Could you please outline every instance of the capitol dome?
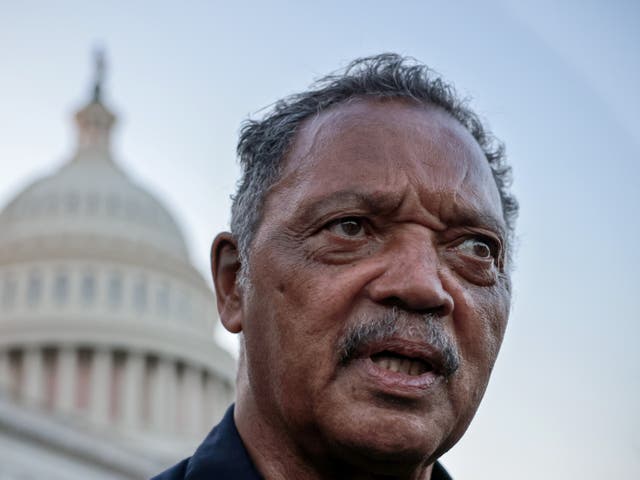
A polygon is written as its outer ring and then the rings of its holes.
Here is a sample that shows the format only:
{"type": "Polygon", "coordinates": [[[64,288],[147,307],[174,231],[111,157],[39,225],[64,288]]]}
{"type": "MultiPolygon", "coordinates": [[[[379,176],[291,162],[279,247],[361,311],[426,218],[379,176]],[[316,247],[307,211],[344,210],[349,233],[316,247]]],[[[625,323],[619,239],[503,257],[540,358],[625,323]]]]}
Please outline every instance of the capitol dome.
{"type": "MultiPolygon", "coordinates": [[[[162,204],[144,189],[136,185],[119,167],[113,159],[109,147],[109,135],[114,119],[99,100],[94,100],[76,115],[78,131],[78,149],[74,156],[55,174],[37,181],[22,192],[0,213],[0,227],[2,231],[0,248],[14,249],[13,245],[46,241],[55,241],[56,237],[73,238],[88,247],[87,239],[96,237],[124,247],[123,253],[132,249],[149,250],[182,266],[189,263],[184,239],[175,221],[162,204]]],[[[110,248],[114,253],[120,249],[110,248]]]]}
{"type": "Polygon", "coordinates": [[[72,237],[85,240],[89,237],[99,237],[103,240],[125,245],[126,250],[136,248],[144,250],[151,249],[154,254],[165,256],[182,265],[189,263],[185,242],[178,226],[161,202],[131,180],[119,167],[113,158],[110,149],[110,135],[115,119],[114,115],[101,103],[99,84],[90,103],[76,114],[77,137],[77,150],[71,159],[55,174],[37,181],[22,192],[0,213],[0,225],[2,233],[0,247],[12,248],[11,245],[42,241],[43,237],[72,237]]]}
{"type": "Polygon", "coordinates": [[[97,431],[106,430],[138,445],[172,460],[188,452],[216,422],[233,399],[234,360],[212,340],[218,314],[212,289],[190,262],[185,240],[177,222],[161,202],[127,175],[112,156],[109,137],[116,118],[101,101],[102,76],[99,69],[91,101],[76,114],[77,150],[57,172],[34,182],[10,201],[0,214],[0,389],[13,401],[75,421],[97,431]]]}

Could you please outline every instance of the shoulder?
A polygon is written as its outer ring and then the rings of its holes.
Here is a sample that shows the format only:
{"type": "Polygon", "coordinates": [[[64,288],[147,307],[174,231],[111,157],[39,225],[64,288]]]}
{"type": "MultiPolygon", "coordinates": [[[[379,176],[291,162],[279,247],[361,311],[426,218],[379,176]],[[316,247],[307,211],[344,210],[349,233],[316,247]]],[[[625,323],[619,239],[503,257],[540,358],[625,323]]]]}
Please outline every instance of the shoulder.
{"type": "Polygon", "coordinates": [[[453,480],[452,478],[444,468],[439,462],[435,462],[434,467],[432,473],[431,480],[453,480]]]}
{"type": "Polygon", "coordinates": [[[209,434],[191,457],[184,460],[167,470],[152,478],[151,480],[211,480],[215,479],[252,480],[263,480],[253,464],[238,432],[233,418],[234,406],[231,405],[221,421],[209,434]]]}
{"type": "Polygon", "coordinates": [[[188,464],[190,459],[187,458],[172,467],[157,475],[150,480],[183,480],[185,477],[188,464]]]}

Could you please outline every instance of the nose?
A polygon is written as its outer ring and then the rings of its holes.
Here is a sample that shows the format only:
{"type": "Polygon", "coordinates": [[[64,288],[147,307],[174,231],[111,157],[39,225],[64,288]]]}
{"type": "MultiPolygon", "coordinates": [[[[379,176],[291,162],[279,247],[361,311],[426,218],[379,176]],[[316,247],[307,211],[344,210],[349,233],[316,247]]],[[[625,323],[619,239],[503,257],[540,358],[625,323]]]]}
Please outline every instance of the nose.
{"type": "Polygon", "coordinates": [[[384,254],[382,272],[367,285],[366,290],[369,298],[375,302],[389,306],[396,306],[409,311],[434,314],[443,317],[452,313],[454,306],[453,298],[443,285],[441,277],[440,261],[436,247],[432,243],[430,239],[423,239],[418,241],[414,238],[399,243],[395,248],[391,248],[384,254]]]}

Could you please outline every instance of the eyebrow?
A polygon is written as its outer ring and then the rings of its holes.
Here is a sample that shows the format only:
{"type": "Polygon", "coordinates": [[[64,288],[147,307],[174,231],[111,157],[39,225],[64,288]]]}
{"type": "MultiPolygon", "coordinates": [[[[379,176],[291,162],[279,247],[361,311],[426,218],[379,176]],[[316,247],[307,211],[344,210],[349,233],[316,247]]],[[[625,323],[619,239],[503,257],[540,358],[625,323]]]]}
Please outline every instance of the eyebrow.
{"type": "Polygon", "coordinates": [[[358,208],[371,212],[382,213],[390,212],[398,208],[402,202],[402,196],[385,193],[373,192],[364,193],[352,190],[340,190],[320,198],[306,202],[300,207],[295,216],[296,220],[300,220],[310,222],[324,215],[341,207],[358,208]]]}
{"type": "Polygon", "coordinates": [[[452,218],[448,218],[445,222],[448,227],[472,227],[485,228],[493,231],[499,235],[503,240],[506,239],[506,227],[504,221],[487,212],[480,210],[474,205],[459,205],[455,208],[455,212],[452,218]]]}
{"type": "MultiPolygon", "coordinates": [[[[391,194],[387,192],[360,192],[355,189],[337,191],[317,199],[310,199],[300,206],[295,215],[295,222],[312,223],[325,215],[342,207],[361,209],[366,212],[380,214],[390,213],[400,208],[403,201],[403,196],[398,194],[391,194]]],[[[503,221],[492,214],[478,209],[475,205],[464,202],[466,204],[458,204],[454,207],[453,214],[447,218],[440,219],[446,228],[459,227],[470,227],[485,228],[495,232],[504,240],[506,236],[506,227],[503,221]]]]}

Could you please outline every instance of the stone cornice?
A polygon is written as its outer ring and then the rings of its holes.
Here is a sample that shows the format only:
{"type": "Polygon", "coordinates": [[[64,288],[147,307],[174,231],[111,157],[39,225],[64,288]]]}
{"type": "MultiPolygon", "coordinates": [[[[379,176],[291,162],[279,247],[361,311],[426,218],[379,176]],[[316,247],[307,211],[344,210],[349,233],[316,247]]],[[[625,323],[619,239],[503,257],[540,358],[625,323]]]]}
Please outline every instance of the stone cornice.
{"type": "Polygon", "coordinates": [[[108,318],[94,319],[83,321],[76,319],[70,320],[63,317],[52,316],[47,318],[35,319],[18,317],[14,318],[4,318],[0,324],[0,349],[19,348],[23,346],[53,346],[72,345],[77,347],[104,348],[115,350],[133,351],[175,360],[210,371],[226,381],[231,386],[234,382],[235,362],[229,353],[220,348],[213,340],[213,332],[207,337],[175,324],[152,325],[152,322],[136,322],[114,321],[108,318]]]}
{"type": "Polygon", "coordinates": [[[12,243],[0,243],[0,266],[37,262],[48,262],[57,260],[88,261],[94,260],[120,264],[132,267],[140,267],[161,272],[173,277],[178,278],[209,294],[211,290],[198,271],[190,264],[177,257],[171,257],[148,245],[114,237],[110,238],[96,235],[66,235],[52,234],[28,239],[12,243]]]}

